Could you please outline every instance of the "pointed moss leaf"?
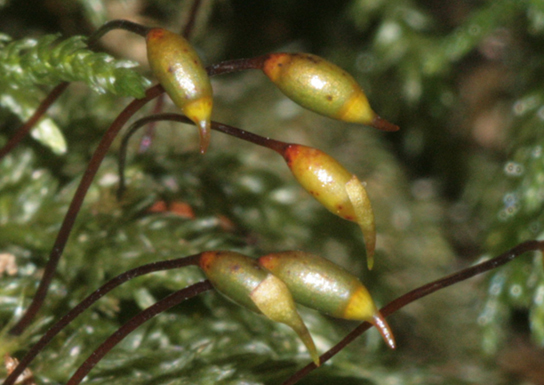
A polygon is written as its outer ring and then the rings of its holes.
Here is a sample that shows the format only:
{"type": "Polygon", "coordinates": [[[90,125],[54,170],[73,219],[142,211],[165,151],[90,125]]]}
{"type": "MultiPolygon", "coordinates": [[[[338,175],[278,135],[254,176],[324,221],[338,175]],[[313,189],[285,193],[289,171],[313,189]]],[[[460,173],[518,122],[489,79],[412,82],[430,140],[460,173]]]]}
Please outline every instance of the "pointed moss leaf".
{"type": "Polygon", "coordinates": [[[144,96],[145,89],[150,83],[146,78],[131,69],[136,63],[125,60],[117,60],[106,54],[93,52],[86,48],[86,38],[82,36],[75,36],[56,43],[61,35],[56,34],[44,36],[38,39],[23,39],[6,43],[0,43],[0,84],[4,88],[21,88],[26,89],[40,85],[55,85],[63,81],[80,81],[84,82],[97,92],[140,98],[144,96]]]}

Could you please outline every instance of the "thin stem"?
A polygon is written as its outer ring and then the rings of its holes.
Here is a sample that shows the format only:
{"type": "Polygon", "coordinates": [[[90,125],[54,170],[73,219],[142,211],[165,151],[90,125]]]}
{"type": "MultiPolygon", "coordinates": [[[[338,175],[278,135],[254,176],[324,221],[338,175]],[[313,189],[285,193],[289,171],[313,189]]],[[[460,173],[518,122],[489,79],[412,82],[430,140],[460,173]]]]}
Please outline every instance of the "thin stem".
{"type": "Polygon", "coordinates": [[[71,310],[52,326],[28,352],[21,360],[18,365],[6,379],[2,385],[14,385],[18,376],[22,373],[45,346],[63,329],[85,310],[109,292],[125,282],[137,277],[154,272],[175,269],[191,265],[198,265],[198,260],[201,253],[191,256],[169,260],[161,261],[148,264],[127,271],[115,277],[97,289],[71,310]]]}
{"type": "MultiPolygon", "coordinates": [[[[524,242],[497,257],[465,269],[420,287],[392,301],[380,310],[381,314],[386,317],[394,313],[405,306],[417,300],[444,288],[463,281],[472,277],[494,269],[507,263],[519,256],[529,251],[539,251],[544,252],[544,241],[539,241],[534,240],[524,242]]],[[[364,322],[351,332],[340,342],[320,357],[321,364],[327,361],[343,349],[372,326],[369,322],[364,322]]],[[[293,385],[317,368],[314,363],[310,363],[285,381],[282,385],[293,385]]]]}
{"type": "Polygon", "coordinates": [[[180,303],[201,293],[213,289],[211,283],[207,280],[205,280],[173,293],[144,310],[130,320],[122,326],[96,349],[78,369],[65,385],[78,385],[90,371],[108,352],[120,342],[130,333],[138,327],[156,315],[167,310],[180,303]]]}
{"type": "Polygon", "coordinates": [[[194,31],[194,27],[196,23],[197,16],[201,5],[201,0],[194,0],[191,9],[187,22],[182,31],[182,36],[188,40],[192,37],[191,36],[194,31]]]}
{"type": "Polygon", "coordinates": [[[147,89],[145,98],[135,100],[128,105],[115,120],[106,132],[91,159],[66,214],[52,249],[40,283],[36,293],[29,307],[23,316],[18,322],[10,331],[11,334],[20,335],[31,321],[43,303],[61,255],[63,251],[86,194],[99,167],[114,139],[119,131],[131,116],[148,102],[164,92],[163,88],[159,85],[147,89]]]}
{"type": "MultiPolygon", "coordinates": [[[[36,293],[29,307],[25,313],[15,326],[10,331],[11,334],[20,335],[29,324],[39,310],[43,303],[55,271],[85,196],[99,167],[114,139],[122,127],[132,115],[148,102],[163,93],[164,89],[160,85],[156,85],[147,90],[145,98],[135,100],[121,112],[104,135],[89,164],[80,183],[61,226],[51,252],[40,283],[36,293]]],[[[222,67],[221,64],[215,66],[217,70],[214,74],[221,74],[238,70],[236,66],[232,64],[222,67]]],[[[134,23],[127,24],[117,20],[119,26],[123,24],[129,25],[134,23]]],[[[212,72],[211,67],[207,68],[208,73],[212,72]]]]}
{"type": "Polygon", "coordinates": [[[253,69],[262,70],[265,61],[270,55],[264,55],[256,57],[247,59],[238,59],[226,61],[211,65],[207,67],[208,75],[213,76],[253,69]]]}
{"type": "Polygon", "coordinates": [[[54,88],[40,104],[31,117],[23,124],[0,150],[0,160],[4,157],[19,144],[30,131],[35,124],[40,120],[51,105],[56,101],[69,85],[69,82],[62,82],[54,88]]]}
{"type": "MultiPolygon", "coordinates": [[[[119,187],[117,193],[117,199],[120,200],[124,192],[126,187],[124,172],[129,139],[141,128],[151,122],[164,121],[173,121],[190,124],[195,124],[184,115],[173,113],[162,113],[148,116],[135,121],[128,129],[122,140],[119,152],[118,166],[119,174],[119,187]]],[[[266,148],[272,149],[282,155],[284,150],[290,144],[264,137],[252,133],[232,126],[212,121],[211,126],[212,130],[218,131],[266,148]]]]}
{"type": "Polygon", "coordinates": [[[120,19],[108,21],[88,37],[87,43],[89,48],[93,48],[100,38],[109,32],[116,29],[120,29],[128,31],[139,35],[145,38],[147,34],[152,28],[148,27],[126,20],[120,19]]]}

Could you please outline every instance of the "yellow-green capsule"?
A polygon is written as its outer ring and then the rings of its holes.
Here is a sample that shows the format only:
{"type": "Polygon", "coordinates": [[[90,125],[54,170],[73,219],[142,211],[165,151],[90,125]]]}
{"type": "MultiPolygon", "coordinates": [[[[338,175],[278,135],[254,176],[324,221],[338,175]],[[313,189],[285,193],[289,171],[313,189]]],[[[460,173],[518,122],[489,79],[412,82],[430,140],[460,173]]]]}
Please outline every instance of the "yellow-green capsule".
{"type": "Polygon", "coordinates": [[[367,254],[368,267],[371,269],[373,265],[373,259],[376,242],[376,235],[374,217],[371,204],[365,189],[355,175],[351,173],[332,157],[317,149],[301,145],[291,144],[284,149],[282,154],[293,174],[302,186],[316,199],[331,212],[345,219],[356,222],[362,230],[367,254]]]}
{"type": "Polygon", "coordinates": [[[342,268],[326,259],[307,253],[299,251],[286,251],[288,252],[273,253],[259,258],[259,263],[285,283],[291,292],[296,302],[334,317],[351,320],[367,321],[377,328],[385,341],[391,348],[395,348],[395,341],[392,333],[385,319],[380,313],[368,291],[359,279],[342,268]]]}
{"type": "Polygon", "coordinates": [[[315,364],[320,365],[319,357],[312,338],[296,309],[295,303],[289,290],[284,282],[260,266],[256,260],[235,252],[225,251],[212,251],[202,253],[199,260],[199,265],[215,288],[226,297],[243,306],[274,321],[285,324],[294,330],[307,348],[315,364]]]}
{"type": "Polygon", "coordinates": [[[210,142],[210,123],[213,100],[212,102],[213,93],[210,81],[206,71],[199,57],[188,41],[181,36],[161,28],[154,28],[149,31],[146,37],[148,61],[152,71],[176,106],[180,108],[185,115],[195,123],[199,130],[201,153],[205,153],[210,142]]]}
{"type": "Polygon", "coordinates": [[[381,118],[373,111],[363,90],[351,75],[339,67],[315,55],[304,53],[275,53],[269,55],[264,62],[263,71],[284,94],[300,105],[322,115],[343,121],[368,125],[386,131],[397,131],[399,127],[381,118]]]}

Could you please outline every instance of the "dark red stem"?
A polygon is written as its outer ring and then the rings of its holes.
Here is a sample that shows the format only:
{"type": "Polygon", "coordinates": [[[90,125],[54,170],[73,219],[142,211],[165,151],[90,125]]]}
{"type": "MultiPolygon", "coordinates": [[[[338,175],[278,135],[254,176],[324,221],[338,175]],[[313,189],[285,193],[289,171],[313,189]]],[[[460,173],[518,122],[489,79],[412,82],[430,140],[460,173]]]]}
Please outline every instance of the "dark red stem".
{"type": "Polygon", "coordinates": [[[10,331],[11,334],[20,335],[31,321],[41,306],[44,300],[58,263],[63,251],[86,194],[94,177],[112,142],[120,130],[131,116],[148,102],[164,92],[163,88],[159,85],[150,88],[146,92],[146,96],[142,99],[135,100],[128,105],[115,120],[106,132],[91,159],[65,216],[51,252],[40,283],[36,293],[29,307],[23,316],[18,322],[10,331]]]}
{"type": "Polygon", "coordinates": [[[197,265],[201,253],[191,256],[169,260],[156,262],[144,265],[130,270],[117,276],[106,283],[92,293],[54,324],[27,353],[21,360],[18,365],[6,379],[2,385],[14,385],[18,376],[22,373],[45,346],[63,329],[79,315],[106,294],[128,280],[147,274],[158,271],[175,269],[191,265],[197,265]]]}
{"type": "Polygon", "coordinates": [[[268,57],[270,55],[265,55],[261,56],[247,59],[238,59],[226,61],[221,62],[207,67],[208,75],[213,76],[219,75],[227,73],[236,72],[253,69],[261,70],[263,68],[264,62],[268,57]]]}
{"type": "Polygon", "coordinates": [[[94,46],[100,38],[109,32],[116,29],[120,29],[128,31],[136,34],[141,36],[145,38],[151,27],[144,26],[130,21],[121,19],[108,21],[88,37],[87,43],[90,48],[94,48],[94,46]]]}
{"type": "Polygon", "coordinates": [[[190,39],[193,32],[197,17],[201,4],[201,0],[194,0],[191,8],[187,23],[183,29],[182,34],[182,36],[189,40],[190,39]]]}
{"type": "Polygon", "coordinates": [[[122,326],[96,349],[78,369],[75,373],[69,380],[66,385],[78,385],[90,371],[106,354],[129,334],[141,325],[156,315],[167,310],[180,303],[201,293],[212,289],[213,288],[210,282],[205,280],[173,293],[144,310],[130,320],[122,326]]]}
{"type": "MultiPolygon", "coordinates": [[[[36,293],[29,307],[25,313],[15,326],[10,331],[11,334],[20,335],[29,324],[42,305],[57,266],[85,196],[99,167],[114,139],[120,130],[132,115],[148,102],[163,93],[164,89],[160,85],[156,85],[147,90],[144,98],[132,101],[118,116],[104,135],[99,145],[90,161],[76,192],[61,226],[51,252],[40,283],[36,293]]],[[[207,69],[208,73],[221,74],[238,70],[232,61],[224,66],[220,63],[214,66],[215,70],[213,72],[209,66],[207,69]]],[[[241,63],[246,62],[242,59],[241,63]]]]}
{"type": "MultiPolygon", "coordinates": [[[[394,313],[405,306],[419,299],[444,288],[463,281],[472,277],[494,269],[511,261],[520,255],[530,251],[539,251],[544,252],[544,241],[539,241],[534,240],[524,242],[497,257],[465,269],[420,287],[394,300],[379,310],[384,317],[386,317],[394,313]]],[[[369,322],[364,322],[351,332],[340,342],[320,357],[321,364],[323,364],[343,349],[372,326],[369,322]]],[[[314,363],[310,363],[285,381],[282,385],[293,385],[317,368],[314,363]]]]}
{"type": "Polygon", "coordinates": [[[4,157],[19,144],[30,131],[35,124],[40,120],[51,105],[56,101],[69,85],[69,82],[62,82],[54,88],[40,104],[33,114],[15,133],[9,140],[4,147],[0,148],[0,160],[4,157]]]}
{"type": "MultiPolygon", "coordinates": [[[[150,123],[161,121],[173,121],[195,125],[194,123],[184,115],[173,113],[164,113],[152,115],[139,119],[130,126],[123,138],[119,151],[119,160],[118,164],[119,170],[119,186],[117,194],[118,201],[120,200],[125,190],[125,182],[124,171],[129,140],[137,130],[150,123]]],[[[273,150],[282,155],[284,151],[290,144],[272,139],[263,137],[235,127],[212,121],[211,126],[212,129],[235,137],[273,150]]]]}

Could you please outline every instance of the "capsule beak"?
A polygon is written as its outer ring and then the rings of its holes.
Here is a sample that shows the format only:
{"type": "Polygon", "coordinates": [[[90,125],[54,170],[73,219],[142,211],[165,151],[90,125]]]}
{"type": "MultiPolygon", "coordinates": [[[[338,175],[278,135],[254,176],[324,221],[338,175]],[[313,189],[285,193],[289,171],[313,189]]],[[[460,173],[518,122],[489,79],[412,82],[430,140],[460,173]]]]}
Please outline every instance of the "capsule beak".
{"type": "Polygon", "coordinates": [[[400,128],[396,125],[391,123],[377,115],[376,115],[370,124],[370,126],[371,126],[380,130],[390,132],[398,131],[400,128]]]}
{"type": "Polygon", "coordinates": [[[391,349],[396,349],[396,343],[392,332],[388,324],[382,314],[377,310],[376,313],[373,317],[369,322],[373,324],[377,328],[381,335],[384,340],[391,349]]]}
{"type": "Polygon", "coordinates": [[[210,125],[210,121],[208,120],[202,120],[198,122],[199,135],[200,141],[200,152],[201,154],[205,154],[208,148],[210,142],[211,134],[210,125]]]}
{"type": "Polygon", "coordinates": [[[354,210],[356,222],[361,228],[366,249],[366,253],[368,269],[371,270],[374,264],[374,255],[376,244],[376,233],[374,216],[370,200],[364,187],[354,174],[350,181],[346,183],[345,188],[354,210]]]}
{"type": "Polygon", "coordinates": [[[311,335],[296,309],[295,303],[289,290],[284,282],[272,274],[268,274],[266,278],[250,293],[250,298],[260,311],[268,318],[274,321],[285,324],[294,330],[308,350],[312,359],[316,366],[320,367],[320,358],[311,335]]]}

